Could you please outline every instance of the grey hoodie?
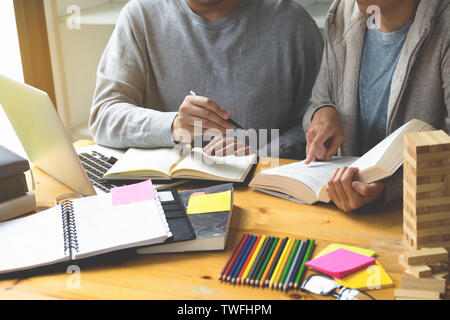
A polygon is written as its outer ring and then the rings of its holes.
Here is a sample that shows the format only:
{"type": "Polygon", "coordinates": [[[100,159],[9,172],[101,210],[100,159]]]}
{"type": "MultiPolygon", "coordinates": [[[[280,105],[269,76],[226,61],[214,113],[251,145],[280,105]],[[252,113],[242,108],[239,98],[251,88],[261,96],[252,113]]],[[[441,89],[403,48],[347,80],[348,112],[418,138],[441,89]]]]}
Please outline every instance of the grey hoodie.
{"type": "MultiPolygon", "coordinates": [[[[405,123],[414,118],[425,121],[437,129],[442,129],[449,133],[450,124],[449,112],[450,108],[450,0],[422,0],[418,5],[415,17],[403,47],[397,67],[393,77],[387,117],[387,136],[405,123]]],[[[336,0],[328,12],[325,31],[325,50],[320,72],[314,87],[310,104],[303,120],[304,130],[308,132],[314,112],[325,106],[333,106],[338,112],[343,129],[344,139],[339,152],[344,156],[359,156],[360,137],[358,133],[359,91],[359,77],[367,16],[361,13],[355,0],[336,0]]],[[[397,174],[385,181],[385,202],[394,200],[402,197],[402,182],[401,169],[397,174]]]]}

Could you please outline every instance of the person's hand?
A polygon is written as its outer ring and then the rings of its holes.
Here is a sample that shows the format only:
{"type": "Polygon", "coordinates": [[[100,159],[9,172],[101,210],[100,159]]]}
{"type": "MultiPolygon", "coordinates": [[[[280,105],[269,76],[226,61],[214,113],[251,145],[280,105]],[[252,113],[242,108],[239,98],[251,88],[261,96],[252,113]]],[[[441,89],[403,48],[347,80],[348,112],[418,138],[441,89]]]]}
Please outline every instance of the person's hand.
{"type": "Polygon", "coordinates": [[[211,140],[211,141],[207,146],[202,149],[207,154],[213,156],[223,156],[230,155],[241,156],[248,155],[255,152],[250,147],[243,142],[238,140],[233,137],[217,136],[211,140]]]}
{"type": "Polygon", "coordinates": [[[227,129],[232,129],[235,127],[227,120],[231,118],[231,116],[227,111],[212,100],[208,98],[194,95],[188,95],[179,108],[178,114],[174,120],[172,126],[172,133],[173,137],[176,142],[189,143],[193,141],[196,131],[203,135],[207,130],[209,135],[221,135],[225,134],[227,129]],[[197,130],[194,129],[198,126],[197,130]]]}
{"type": "Polygon", "coordinates": [[[325,107],[316,111],[313,117],[310,128],[306,135],[307,146],[306,147],[306,156],[305,164],[309,164],[313,161],[322,160],[329,161],[337,152],[343,140],[343,134],[338,114],[334,108],[330,107],[325,107]]]}
{"type": "Polygon", "coordinates": [[[384,183],[378,182],[367,184],[357,181],[353,181],[354,176],[358,173],[359,169],[357,168],[350,168],[345,167],[335,170],[328,182],[326,190],[330,199],[342,210],[347,213],[360,208],[374,201],[383,193],[384,187],[384,183]]]}

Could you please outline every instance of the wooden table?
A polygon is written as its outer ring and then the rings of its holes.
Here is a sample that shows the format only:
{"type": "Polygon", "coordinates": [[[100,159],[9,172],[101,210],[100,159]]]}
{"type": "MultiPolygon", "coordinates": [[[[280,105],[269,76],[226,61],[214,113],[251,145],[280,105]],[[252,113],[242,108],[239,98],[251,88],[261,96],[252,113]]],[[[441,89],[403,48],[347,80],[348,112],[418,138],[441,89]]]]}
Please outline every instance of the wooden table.
{"type": "MultiPolygon", "coordinates": [[[[105,257],[98,257],[81,266],[80,281],[81,288],[74,288],[70,285],[74,275],[61,270],[39,273],[30,277],[0,281],[0,299],[182,299],[237,299],[241,300],[294,299],[319,299],[319,297],[295,291],[285,292],[231,285],[217,281],[218,275],[244,233],[261,234],[282,237],[287,236],[299,239],[313,238],[317,242],[316,253],[331,243],[341,243],[373,249],[377,252],[379,261],[386,270],[397,286],[404,270],[398,263],[398,254],[407,250],[402,244],[402,217],[401,202],[396,203],[378,211],[367,210],[363,212],[348,214],[341,212],[331,205],[303,205],[263,194],[246,187],[238,187],[235,191],[231,228],[225,252],[212,252],[139,256],[133,253],[121,254],[105,257]]],[[[71,191],[35,167],[34,172],[37,183],[36,195],[40,210],[53,206],[55,197],[71,191]]],[[[376,299],[393,299],[393,288],[369,291],[376,299]]],[[[286,164],[292,161],[281,160],[279,164],[286,164]]],[[[263,167],[259,164],[258,171],[263,167]]]]}

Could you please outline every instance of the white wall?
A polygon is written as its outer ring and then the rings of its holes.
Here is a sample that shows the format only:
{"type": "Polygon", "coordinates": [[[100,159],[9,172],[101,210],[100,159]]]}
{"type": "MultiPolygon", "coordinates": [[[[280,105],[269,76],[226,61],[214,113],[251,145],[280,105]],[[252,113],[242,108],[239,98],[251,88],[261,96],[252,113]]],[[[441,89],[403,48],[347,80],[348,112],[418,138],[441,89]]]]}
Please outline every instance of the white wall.
{"type": "MultiPolygon", "coordinates": [[[[0,0],[0,39],[1,43],[0,58],[0,74],[6,76],[15,80],[23,82],[23,75],[20,51],[16,26],[13,3],[13,0],[0,0]]],[[[9,149],[25,157],[26,155],[19,140],[9,122],[2,108],[0,106],[0,144],[9,149]]]]}

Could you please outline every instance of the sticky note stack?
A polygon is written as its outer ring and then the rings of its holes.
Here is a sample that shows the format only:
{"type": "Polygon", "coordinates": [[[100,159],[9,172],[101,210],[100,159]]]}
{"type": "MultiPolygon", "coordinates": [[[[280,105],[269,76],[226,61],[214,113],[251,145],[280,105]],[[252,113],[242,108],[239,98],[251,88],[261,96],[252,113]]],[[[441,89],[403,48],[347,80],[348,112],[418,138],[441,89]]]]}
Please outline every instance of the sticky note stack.
{"type": "Polygon", "coordinates": [[[323,250],[312,260],[305,264],[311,268],[331,276],[342,286],[362,290],[366,290],[387,288],[393,286],[393,282],[382,266],[374,257],[376,255],[375,251],[356,247],[337,244],[331,244],[323,250]]]}

